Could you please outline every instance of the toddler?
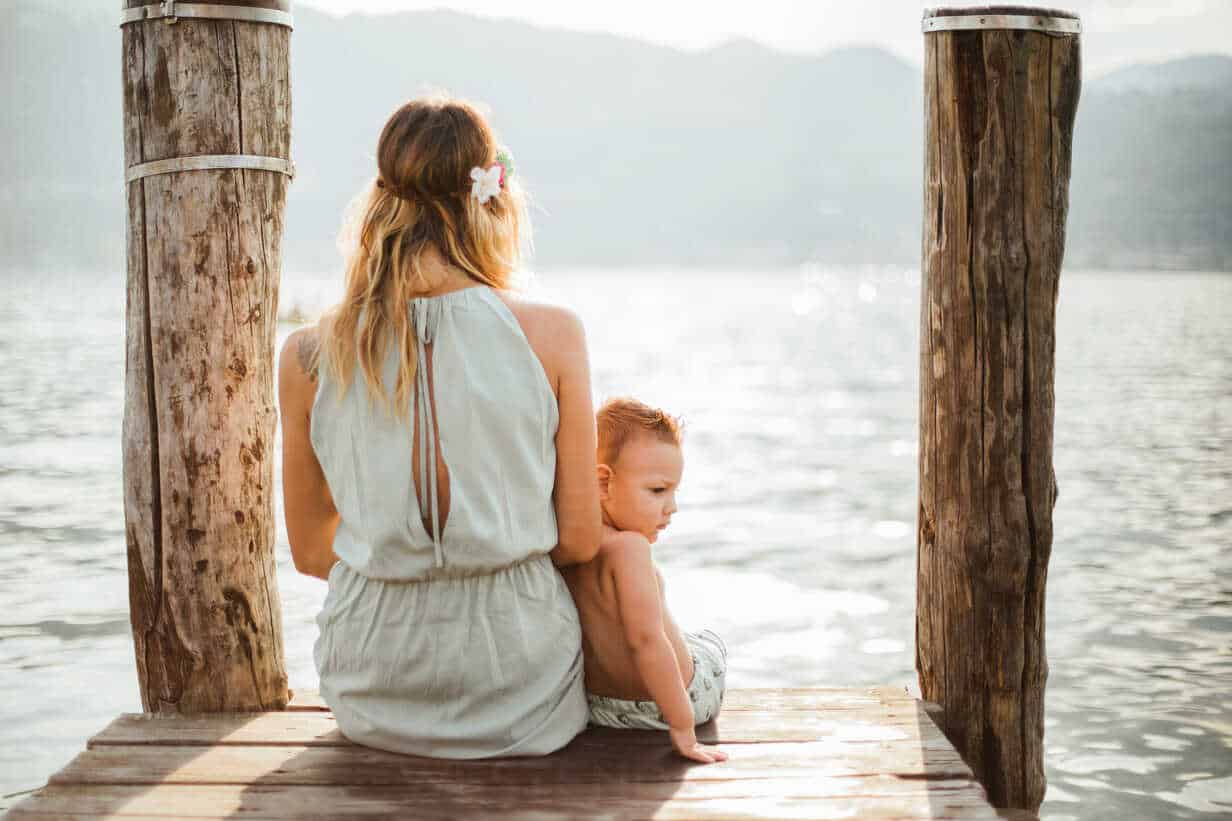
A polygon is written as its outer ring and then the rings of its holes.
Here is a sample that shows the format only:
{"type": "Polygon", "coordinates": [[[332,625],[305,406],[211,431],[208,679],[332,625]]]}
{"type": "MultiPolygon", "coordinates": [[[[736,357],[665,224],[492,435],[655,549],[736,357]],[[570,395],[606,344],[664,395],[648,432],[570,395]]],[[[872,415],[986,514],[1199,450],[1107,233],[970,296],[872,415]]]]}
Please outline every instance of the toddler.
{"type": "Polygon", "coordinates": [[[561,569],[578,609],[582,628],[586,686],[591,723],[618,728],[667,729],[674,748],[685,757],[705,763],[727,760],[724,751],[697,743],[694,727],[717,716],[725,687],[726,647],[714,632],[682,633],[666,607],[663,578],[651,558],[651,547],[676,510],[675,495],[683,470],[680,423],[671,415],[630,398],[606,401],[597,413],[598,441],[598,473],[604,533],[598,555],[590,562],[561,569]]]}

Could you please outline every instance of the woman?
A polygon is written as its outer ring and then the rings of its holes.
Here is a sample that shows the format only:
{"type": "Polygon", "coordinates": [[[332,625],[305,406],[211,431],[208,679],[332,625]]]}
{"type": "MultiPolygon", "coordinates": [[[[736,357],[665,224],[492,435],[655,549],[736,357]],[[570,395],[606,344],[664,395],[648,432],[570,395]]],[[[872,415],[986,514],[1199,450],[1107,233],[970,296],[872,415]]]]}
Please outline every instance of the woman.
{"type": "Polygon", "coordinates": [[[397,752],[451,758],[547,754],[566,744],[586,726],[579,618],[556,566],[587,561],[598,551],[600,528],[595,458],[596,440],[584,332],[575,314],[524,299],[507,290],[527,226],[524,197],[489,126],[474,107],[457,99],[413,99],[390,116],[379,138],[377,178],[363,206],[357,247],[348,260],[344,298],[314,327],[292,333],[280,353],[279,374],[286,525],[296,569],[329,581],[314,652],[322,693],[344,735],[357,743],[397,752]]]}

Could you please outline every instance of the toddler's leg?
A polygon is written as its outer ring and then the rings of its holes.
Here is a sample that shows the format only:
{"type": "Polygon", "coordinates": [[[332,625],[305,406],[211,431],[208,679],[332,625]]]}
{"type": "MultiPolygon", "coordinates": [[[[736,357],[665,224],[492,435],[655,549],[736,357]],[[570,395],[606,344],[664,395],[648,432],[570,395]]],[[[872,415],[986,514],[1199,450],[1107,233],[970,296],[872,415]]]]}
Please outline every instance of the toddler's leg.
{"type": "Polygon", "coordinates": [[[721,638],[711,630],[706,629],[696,633],[685,633],[685,640],[690,649],[694,663],[694,677],[688,689],[696,724],[706,723],[718,715],[724,693],[727,664],[726,648],[721,638]]]}
{"type": "Polygon", "coordinates": [[[665,730],[669,729],[656,703],[652,700],[629,700],[597,695],[588,693],[589,721],[593,724],[621,729],[638,729],[665,730]]]}
{"type": "MultiPolygon", "coordinates": [[[[726,662],[727,651],[723,640],[711,630],[703,630],[698,633],[685,633],[684,637],[694,661],[694,675],[688,690],[696,724],[706,723],[718,715],[725,690],[726,662]]],[[[590,724],[621,729],[640,729],[663,730],[669,729],[656,702],[652,700],[629,700],[587,693],[590,724]]]]}

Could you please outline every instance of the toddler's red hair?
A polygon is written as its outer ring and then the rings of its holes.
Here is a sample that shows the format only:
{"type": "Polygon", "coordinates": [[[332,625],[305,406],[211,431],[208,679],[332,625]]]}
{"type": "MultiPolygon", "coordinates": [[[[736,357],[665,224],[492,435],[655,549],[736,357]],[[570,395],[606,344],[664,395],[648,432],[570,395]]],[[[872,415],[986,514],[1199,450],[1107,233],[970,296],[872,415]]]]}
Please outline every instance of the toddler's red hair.
{"type": "Polygon", "coordinates": [[[640,433],[649,434],[671,444],[681,445],[683,425],[678,417],[629,397],[619,397],[608,400],[601,405],[596,414],[598,445],[597,457],[600,464],[613,465],[624,447],[632,438],[640,433]]]}

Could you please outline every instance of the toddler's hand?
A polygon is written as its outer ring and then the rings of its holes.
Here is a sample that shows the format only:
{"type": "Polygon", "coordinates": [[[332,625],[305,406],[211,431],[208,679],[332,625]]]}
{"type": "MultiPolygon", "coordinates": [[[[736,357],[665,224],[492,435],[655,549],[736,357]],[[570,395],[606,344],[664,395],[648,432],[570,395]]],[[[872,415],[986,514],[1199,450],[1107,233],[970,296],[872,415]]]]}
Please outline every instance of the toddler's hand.
{"type": "Polygon", "coordinates": [[[716,747],[703,745],[697,742],[694,727],[677,729],[669,729],[669,735],[674,749],[683,757],[703,763],[713,763],[727,761],[728,755],[716,747]]]}

